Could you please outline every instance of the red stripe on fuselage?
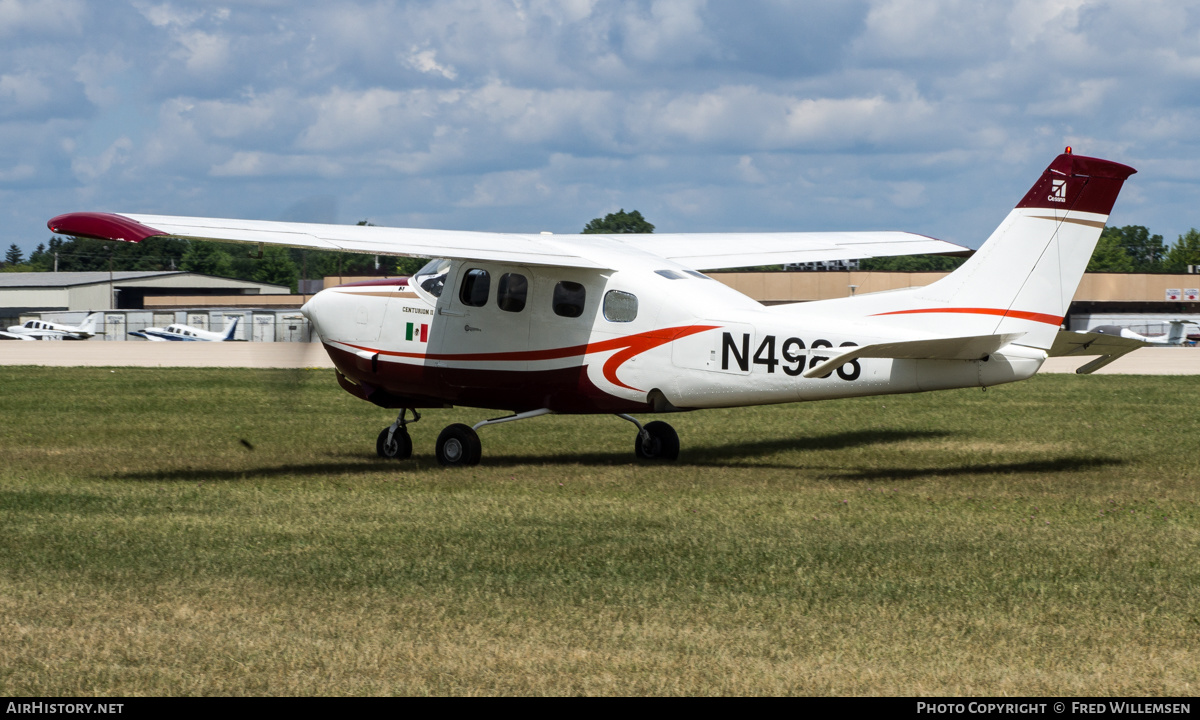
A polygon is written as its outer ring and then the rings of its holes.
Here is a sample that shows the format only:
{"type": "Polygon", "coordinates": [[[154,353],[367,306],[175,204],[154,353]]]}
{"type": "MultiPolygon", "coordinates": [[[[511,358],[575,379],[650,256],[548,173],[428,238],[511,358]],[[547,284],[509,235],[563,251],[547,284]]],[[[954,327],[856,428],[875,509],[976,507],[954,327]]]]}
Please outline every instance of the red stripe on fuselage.
{"type": "Polygon", "coordinates": [[[431,360],[449,360],[463,362],[514,362],[552,360],[586,355],[594,353],[618,350],[603,366],[603,374],[612,384],[632,390],[641,391],[620,381],[615,374],[622,364],[637,355],[680,338],[717,328],[718,326],[697,325],[654,330],[625,337],[560,348],[486,353],[419,353],[381,350],[349,343],[339,343],[347,346],[387,356],[431,360]]]}
{"type": "Polygon", "coordinates": [[[990,315],[1001,317],[1010,317],[1058,326],[1062,321],[1062,317],[1048,314],[993,308],[924,308],[917,309],[894,311],[876,314],[875,316],[881,316],[911,314],[942,313],[990,315]]]}

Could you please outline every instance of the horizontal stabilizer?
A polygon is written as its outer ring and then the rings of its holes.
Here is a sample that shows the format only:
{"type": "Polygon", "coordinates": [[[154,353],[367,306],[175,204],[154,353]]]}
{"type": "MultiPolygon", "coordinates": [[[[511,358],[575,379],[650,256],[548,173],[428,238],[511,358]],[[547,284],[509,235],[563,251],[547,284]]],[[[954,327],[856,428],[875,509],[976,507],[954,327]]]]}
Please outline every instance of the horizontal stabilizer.
{"type": "Polygon", "coordinates": [[[1077,374],[1089,374],[1131,352],[1150,344],[1140,340],[1095,332],[1059,331],[1056,336],[1052,347],[1048,352],[1049,357],[1080,356],[1100,356],[1075,370],[1077,374]]]}
{"type": "Polygon", "coordinates": [[[920,359],[955,360],[980,360],[1025,334],[1023,333],[1000,334],[881,343],[848,348],[846,352],[818,363],[803,373],[803,377],[810,378],[823,376],[846,363],[859,358],[920,359]]]}

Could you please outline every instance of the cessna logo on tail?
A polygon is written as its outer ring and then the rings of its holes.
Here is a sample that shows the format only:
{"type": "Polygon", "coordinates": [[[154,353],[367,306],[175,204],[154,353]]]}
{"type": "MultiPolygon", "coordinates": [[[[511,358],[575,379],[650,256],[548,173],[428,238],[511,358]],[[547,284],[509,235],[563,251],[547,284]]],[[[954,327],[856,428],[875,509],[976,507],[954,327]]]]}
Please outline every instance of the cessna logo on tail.
{"type": "Polygon", "coordinates": [[[1062,179],[1054,179],[1052,182],[1052,192],[1047,199],[1051,202],[1066,202],[1066,181],[1062,179]]]}

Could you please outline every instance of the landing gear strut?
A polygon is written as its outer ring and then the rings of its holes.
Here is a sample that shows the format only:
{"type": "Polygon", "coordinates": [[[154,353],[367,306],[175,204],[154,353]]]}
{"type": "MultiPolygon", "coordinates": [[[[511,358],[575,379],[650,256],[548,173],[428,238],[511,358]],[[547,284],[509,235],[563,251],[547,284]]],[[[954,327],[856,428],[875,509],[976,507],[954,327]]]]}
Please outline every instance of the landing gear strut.
{"type": "MultiPolygon", "coordinates": [[[[394,423],[381,431],[378,437],[376,446],[377,454],[380,458],[403,460],[412,456],[412,442],[407,429],[406,414],[410,409],[402,409],[399,415],[394,423]]],[[[413,418],[411,422],[416,422],[420,420],[420,416],[415,409],[412,409],[413,418]]]]}
{"type": "Polygon", "coordinates": [[[479,463],[481,456],[481,444],[476,431],[485,426],[536,417],[552,412],[544,408],[500,418],[481,421],[473,426],[454,424],[445,428],[439,436],[436,447],[436,456],[439,463],[444,466],[472,466],[479,463]]]}
{"type": "Polygon", "coordinates": [[[635,439],[635,455],[640,459],[666,460],[673,461],[678,459],[680,446],[678,435],[672,426],[662,421],[652,421],[644,426],[633,417],[625,414],[620,414],[619,417],[635,424],[639,431],[635,439]]]}

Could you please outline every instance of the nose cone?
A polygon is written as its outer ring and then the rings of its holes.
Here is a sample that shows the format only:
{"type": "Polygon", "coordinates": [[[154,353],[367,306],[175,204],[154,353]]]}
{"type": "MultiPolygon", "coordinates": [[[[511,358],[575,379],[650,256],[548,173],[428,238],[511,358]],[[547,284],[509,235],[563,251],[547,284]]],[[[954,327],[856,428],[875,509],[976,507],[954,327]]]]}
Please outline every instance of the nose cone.
{"type": "Polygon", "coordinates": [[[328,299],[323,297],[327,291],[321,291],[312,297],[309,301],[304,304],[300,310],[301,313],[310,323],[319,336],[324,337],[325,333],[322,329],[322,323],[321,319],[322,313],[321,308],[328,305],[328,299]]]}

